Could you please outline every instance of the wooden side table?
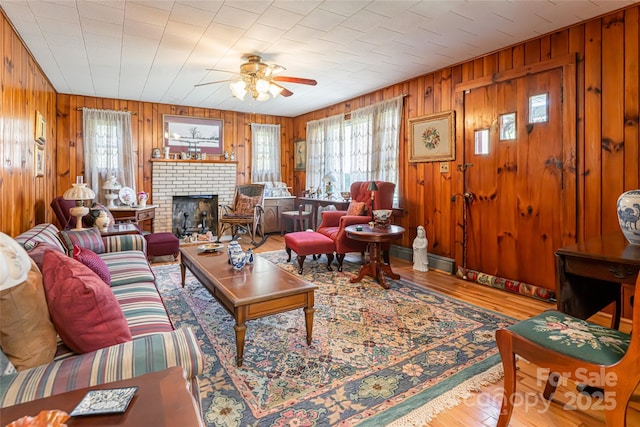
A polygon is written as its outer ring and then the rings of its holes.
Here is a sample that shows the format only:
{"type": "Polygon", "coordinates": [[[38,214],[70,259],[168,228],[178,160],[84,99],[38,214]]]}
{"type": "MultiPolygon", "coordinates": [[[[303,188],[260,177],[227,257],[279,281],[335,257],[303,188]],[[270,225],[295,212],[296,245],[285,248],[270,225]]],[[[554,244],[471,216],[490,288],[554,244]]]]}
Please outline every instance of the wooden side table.
{"type": "Polygon", "coordinates": [[[132,222],[138,224],[144,221],[150,221],[150,230],[152,234],[154,231],[155,211],[158,205],[149,205],[142,207],[118,206],[113,208],[109,208],[109,210],[112,214],[117,222],[132,222]]]}
{"type": "Polygon", "coordinates": [[[81,400],[89,390],[95,390],[135,386],[139,387],[126,412],[119,414],[102,415],[79,417],[72,417],[65,423],[70,427],[95,426],[128,426],[132,427],[147,426],[204,426],[199,407],[190,391],[184,369],[180,367],[174,367],[157,372],[147,374],[126,380],[80,389],[17,405],[8,407],[2,409],[2,421],[3,425],[27,415],[34,416],[43,410],[57,409],[70,413],[81,400]]]}
{"type": "Polygon", "coordinates": [[[367,224],[358,224],[345,227],[345,232],[350,239],[368,242],[370,255],[368,264],[363,264],[360,268],[358,275],[350,280],[352,284],[358,282],[367,274],[377,279],[380,285],[387,290],[389,286],[384,276],[386,275],[396,280],[401,277],[392,271],[391,266],[382,260],[382,255],[381,244],[394,239],[400,238],[405,231],[403,227],[395,225],[390,225],[389,228],[381,228],[371,227],[367,224]]]}
{"type": "Polygon", "coordinates": [[[621,317],[622,305],[621,284],[628,284],[632,288],[640,269],[640,245],[633,245],[628,243],[620,231],[613,233],[588,239],[582,242],[556,251],[557,295],[557,310],[585,320],[611,303],[615,303],[612,318],[612,328],[618,329],[621,317]]]}

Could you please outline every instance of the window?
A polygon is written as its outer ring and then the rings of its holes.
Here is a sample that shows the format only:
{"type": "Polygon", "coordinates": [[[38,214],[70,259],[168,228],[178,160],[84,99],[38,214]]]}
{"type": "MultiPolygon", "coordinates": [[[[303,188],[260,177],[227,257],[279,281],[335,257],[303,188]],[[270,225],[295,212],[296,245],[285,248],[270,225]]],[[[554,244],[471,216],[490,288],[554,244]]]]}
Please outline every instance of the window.
{"type": "Polygon", "coordinates": [[[108,110],[103,110],[83,108],[83,134],[85,165],[86,184],[95,192],[97,201],[107,203],[102,186],[109,177],[113,176],[120,185],[129,187],[136,191],[136,185],[134,173],[137,169],[135,163],[135,153],[133,149],[131,127],[131,113],[108,110]]]}
{"type": "Polygon", "coordinates": [[[307,179],[306,188],[317,188],[321,183],[322,177],[330,172],[338,178],[334,192],[348,191],[352,183],[358,181],[378,180],[398,183],[399,133],[401,125],[403,96],[352,111],[350,120],[341,115],[335,116],[307,123],[307,179]]]}
{"type": "Polygon", "coordinates": [[[534,95],[529,97],[529,123],[542,123],[548,121],[548,96],[547,92],[542,94],[534,95]]]}
{"type": "Polygon", "coordinates": [[[482,129],[474,131],[475,147],[475,155],[485,155],[489,154],[489,129],[482,129]]]}
{"type": "Polygon", "coordinates": [[[252,161],[252,174],[251,178],[253,182],[263,182],[268,181],[277,182],[281,181],[281,140],[280,125],[274,125],[251,123],[252,145],[251,149],[252,161]]]}
{"type": "Polygon", "coordinates": [[[516,140],[516,134],[517,136],[516,127],[516,113],[503,114],[499,116],[500,124],[500,140],[516,140]]]}

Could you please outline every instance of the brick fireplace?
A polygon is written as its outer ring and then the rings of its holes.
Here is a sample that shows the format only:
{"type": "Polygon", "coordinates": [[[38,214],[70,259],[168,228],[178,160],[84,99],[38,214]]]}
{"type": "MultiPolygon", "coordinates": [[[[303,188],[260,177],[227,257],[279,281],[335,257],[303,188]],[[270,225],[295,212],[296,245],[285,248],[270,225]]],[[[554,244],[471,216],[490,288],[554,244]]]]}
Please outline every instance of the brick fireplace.
{"type": "Polygon", "coordinates": [[[237,163],[233,162],[213,161],[177,161],[156,160],[152,162],[152,203],[159,206],[156,210],[155,227],[155,232],[172,232],[172,213],[173,196],[185,196],[205,194],[217,195],[219,204],[232,204],[235,191],[237,168],[237,163]]]}

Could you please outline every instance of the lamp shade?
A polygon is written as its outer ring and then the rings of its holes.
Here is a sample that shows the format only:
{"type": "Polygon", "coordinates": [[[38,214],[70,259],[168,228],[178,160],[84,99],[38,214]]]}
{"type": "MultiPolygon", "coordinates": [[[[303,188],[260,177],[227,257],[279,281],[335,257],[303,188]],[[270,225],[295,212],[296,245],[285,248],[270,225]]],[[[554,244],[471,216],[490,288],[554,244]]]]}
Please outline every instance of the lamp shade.
{"type": "Polygon", "coordinates": [[[370,181],[367,188],[368,191],[377,191],[378,189],[377,185],[375,181],[370,181]]]}
{"type": "Polygon", "coordinates": [[[337,178],[331,173],[327,174],[322,178],[323,183],[324,182],[336,182],[337,180],[337,178]]]}
{"type": "Polygon", "coordinates": [[[74,183],[71,188],[66,191],[63,195],[64,200],[91,200],[95,198],[95,194],[93,190],[87,187],[85,183],[74,183]]]}

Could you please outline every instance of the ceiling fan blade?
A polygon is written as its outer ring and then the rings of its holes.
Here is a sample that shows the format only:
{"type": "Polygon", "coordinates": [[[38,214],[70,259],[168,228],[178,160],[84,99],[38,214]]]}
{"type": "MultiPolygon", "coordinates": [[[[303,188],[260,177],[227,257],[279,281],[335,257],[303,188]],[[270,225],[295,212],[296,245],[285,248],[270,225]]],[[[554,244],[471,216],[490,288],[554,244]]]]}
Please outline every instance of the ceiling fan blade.
{"type": "Polygon", "coordinates": [[[317,85],[317,81],[312,79],[308,79],[295,77],[279,76],[274,76],[272,80],[275,81],[293,83],[301,84],[310,85],[314,86],[317,85]]]}
{"type": "Polygon", "coordinates": [[[207,68],[206,70],[208,71],[221,72],[233,74],[240,75],[241,73],[235,71],[231,71],[219,69],[211,68],[207,68]]]}
{"type": "Polygon", "coordinates": [[[281,96],[288,97],[294,94],[293,93],[293,92],[276,83],[272,81],[271,84],[272,84],[282,89],[282,90],[280,93],[281,96]]]}
{"type": "Polygon", "coordinates": [[[208,85],[220,83],[229,82],[233,82],[237,80],[238,79],[228,79],[226,80],[221,80],[204,83],[196,84],[193,86],[196,87],[208,85]]]}

